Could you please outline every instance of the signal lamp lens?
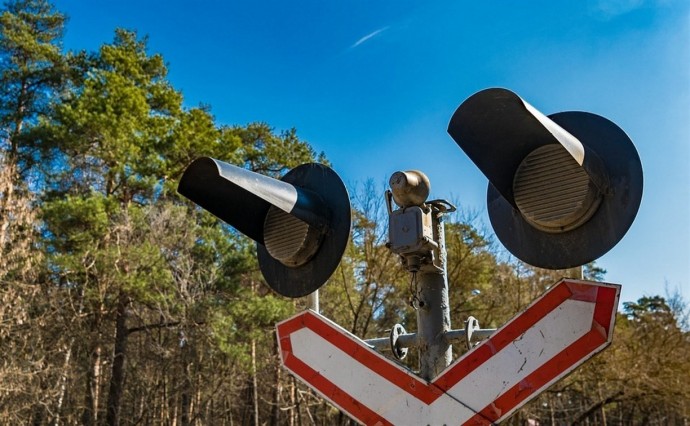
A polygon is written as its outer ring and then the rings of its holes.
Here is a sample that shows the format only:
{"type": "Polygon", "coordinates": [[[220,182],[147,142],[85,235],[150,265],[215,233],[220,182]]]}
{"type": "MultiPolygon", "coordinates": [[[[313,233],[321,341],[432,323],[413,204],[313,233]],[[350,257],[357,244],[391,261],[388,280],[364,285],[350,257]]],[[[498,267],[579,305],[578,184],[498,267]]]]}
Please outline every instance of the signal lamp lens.
{"type": "Polygon", "coordinates": [[[314,227],[292,215],[272,205],[266,216],[264,226],[264,245],[271,256],[285,265],[291,267],[296,267],[306,264],[316,253],[320,245],[322,234],[314,227]]]}
{"type": "Polygon", "coordinates": [[[590,219],[601,203],[602,196],[583,168],[576,161],[560,144],[548,144],[538,148],[526,156],[518,168],[513,181],[513,189],[515,202],[521,214],[528,223],[540,230],[552,233],[563,233],[579,227],[590,219]]]}

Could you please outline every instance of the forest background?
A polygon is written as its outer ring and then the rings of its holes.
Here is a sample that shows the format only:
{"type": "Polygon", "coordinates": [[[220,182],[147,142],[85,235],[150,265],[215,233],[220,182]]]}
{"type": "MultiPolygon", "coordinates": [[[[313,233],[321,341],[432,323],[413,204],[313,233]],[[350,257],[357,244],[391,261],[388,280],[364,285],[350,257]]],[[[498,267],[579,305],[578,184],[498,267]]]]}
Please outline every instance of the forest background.
{"type": "MultiPolygon", "coordinates": [[[[194,159],[205,154],[276,178],[304,161],[328,162],[326,154],[316,152],[291,129],[277,132],[268,124],[229,125],[217,123],[208,106],[184,107],[182,93],[169,84],[164,57],[148,51],[146,39],[129,30],[116,30],[112,40],[95,51],[65,51],[60,44],[67,18],[46,0],[14,0],[3,5],[0,22],[0,424],[154,424],[177,425],[206,424],[351,424],[350,420],[280,368],[274,332],[275,323],[304,308],[304,301],[276,297],[264,285],[255,260],[253,243],[176,194],[176,186],[183,169],[194,159]]],[[[618,317],[612,346],[515,414],[507,423],[576,424],[687,424],[690,419],[690,331],[688,303],[672,288],[664,294],[624,302],[618,317]]],[[[396,322],[414,328],[408,276],[385,246],[387,219],[381,187],[370,180],[349,188],[354,209],[352,239],[337,271],[321,291],[321,312],[361,338],[380,337],[396,322]]],[[[501,325],[563,276],[579,275],[579,271],[545,271],[504,256],[474,215],[461,207],[461,214],[450,216],[446,226],[452,318],[456,325],[472,314],[487,328],[501,325]]],[[[585,279],[605,280],[605,272],[593,263],[584,267],[585,279]]]]}

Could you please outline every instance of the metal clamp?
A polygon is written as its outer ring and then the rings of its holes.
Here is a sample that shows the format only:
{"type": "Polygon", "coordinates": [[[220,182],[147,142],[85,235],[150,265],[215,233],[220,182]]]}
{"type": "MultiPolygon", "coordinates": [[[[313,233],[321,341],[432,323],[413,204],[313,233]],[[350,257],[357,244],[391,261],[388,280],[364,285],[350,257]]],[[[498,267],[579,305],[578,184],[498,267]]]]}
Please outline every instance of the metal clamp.
{"type": "Polygon", "coordinates": [[[405,328],[400,324],[395,324],[390,332],[390,343],[392,352],[395,357],[399,360],[403,360],[407,356],[408,352],[408,348],[399,344],[398,340],[401,335],[407,334],[405,328]]]}
{"type": "Polygon", "coordinates": [[[479,343],[472,343],[472,336],[476,330],[479,330],[480,328],[478,320],[474,316],[469,316],[466,322],[465,333],[467,349],[470,350],[479,343]]]}

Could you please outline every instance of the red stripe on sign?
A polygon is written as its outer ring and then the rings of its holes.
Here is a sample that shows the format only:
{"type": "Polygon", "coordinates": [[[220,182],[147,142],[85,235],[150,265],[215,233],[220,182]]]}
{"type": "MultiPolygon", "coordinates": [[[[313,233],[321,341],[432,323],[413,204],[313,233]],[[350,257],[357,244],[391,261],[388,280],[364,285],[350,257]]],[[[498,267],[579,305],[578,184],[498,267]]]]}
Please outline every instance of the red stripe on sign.
{"type": "Polygon", "coordinates": [[[572,294],[571,299],[581,301],[590,302],[595,303],[598,297],[598,287],[590,285],[585,283],[577,282],[565,282],[572,294]]]}
{"type": "Polygon", "coordinates": [[[572,299],[596,303],[594,320],[601,325],[605,329],[607,334],[609,334],[612,321],[612,313],[617,305],[617,302],[619,290],[619,286],[608,285],[601,283],[598,285],[594,286],[585,282],[569,281],[565,282],[573,294],[572,299]]]}
{"type": "Polygon", "coordinates": [[[572,295],[567,285],[560,284],[549,291],[549,293],[532,304],[521,314],[499,329],[481,344],[459,360],[461,367],[453,364],[440,375],[433,383],[444,391],[455,385],[459,381],[481,365],[494,355],[516,339],[544,317],[559,306],[572,295]]]}
{"type": "Polygon", "coordinates": [[[499,397],[490,405],[486,407],[468,421],[465,425],[483,425],[492,424],[500,419],[504,418],[523,402],[573,367],[576,362],[584,359],[589,354],[593,354],[607,345],[606,336],[602,334],[599,327],[594,326],[590,331],[558,354],[499,397]]]}
{"type": "Polygon", "coordinates": [[[594,321],[604,328],[607,336],[607,340],[611,342],[613,331],[609,329],[613,323],[613,318],[615,318],[618,301],[619,288],[615,287],[602,287],[604,286],[598,288],[598,295],[594,315],[594,321]]]}
{"type": "Polygon", "coordinates": [[[382,355],[365,346],[358,340],[351,338],[340,330],[325,322],[313,314],[305,319],[305,325],[320,336],[352,357],[372,371],[372,373],[380,376],[421,401],[430,404],[443,394],[442,390],[428,386],[427,382],[392,363],[382,355]]]}

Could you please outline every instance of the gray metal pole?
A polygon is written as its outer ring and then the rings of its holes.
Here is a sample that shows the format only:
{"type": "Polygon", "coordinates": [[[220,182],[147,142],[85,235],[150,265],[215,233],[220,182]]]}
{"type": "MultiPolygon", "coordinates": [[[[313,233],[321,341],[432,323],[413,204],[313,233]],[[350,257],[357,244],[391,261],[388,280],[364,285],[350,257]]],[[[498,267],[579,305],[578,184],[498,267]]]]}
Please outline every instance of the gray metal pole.
{"type": "MultiPolygon", "coordinates": [[[[452,347],[445,334],[451,330],[447,275],[447,259],[443,215],[456,210],[453,205],[444,200],[426,201],[430,191],[430,183],[428,177],[419,171],[394,172],[389,181],[391,190],[386,191],[386,199],[389,215],[389,239],[388,248],[402,257],[406,269],[413,274],[413,304],[417,310],[417,322],[416,345],[419,349],[420,363],[419,374],[422,378],[431,381],[452,362],[452,347]],[[400,209],[393,210],[393,201],[400,209]]],[[[395,337],[395,326],[391,335],[391,341],[394,346],[395,337]]]]}
{"type": "Polygon", "coordinates": [[[417,273],[417,295],[419,307],[417,311],[417,324],[418,328],[417,335],[420,358],[420,376],[426,380],[432,380],[452,362],[452,348],[444,334],[451,330],[447,275],[445,237],[442,213],[433,208],[433,216],[434,238],[438,244],[439,266],[443,272],[433,272],[421,270],[417,273]]]}
{"type": "Polygon", "coordinates": [[[319,294],[318,289],[308,295],[307,296],[307,308],[317,313],[319,313],[320,309],[319,302],[319,294]]]}

